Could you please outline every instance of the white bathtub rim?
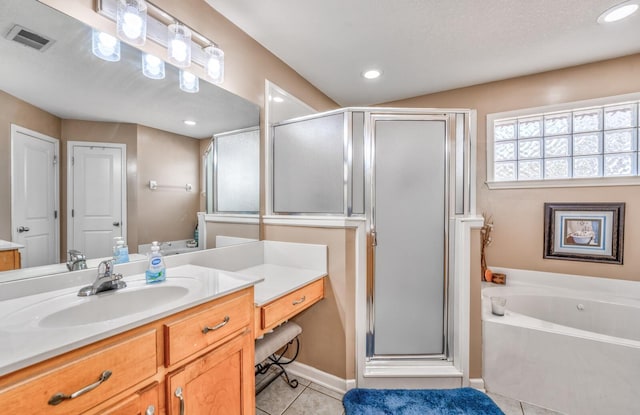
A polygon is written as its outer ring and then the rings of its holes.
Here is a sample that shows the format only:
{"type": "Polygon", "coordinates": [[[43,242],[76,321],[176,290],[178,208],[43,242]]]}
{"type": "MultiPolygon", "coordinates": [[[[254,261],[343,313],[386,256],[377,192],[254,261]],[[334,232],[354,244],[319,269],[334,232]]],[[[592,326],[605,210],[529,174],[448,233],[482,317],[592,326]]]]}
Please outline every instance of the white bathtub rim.
{"type": "MultiPolygon", "coordinates": [[[[492,271],[507,274],[507,286],[517,286],[521,285],[532,286],[552,287],[555,289],[567,289],[596,294],[607,294],[618,297],[640,299],[640,282],[600,277],[556,273],[528,270],[516,269],[494,266],[488,266],[492,271]]],[[[497,285],[490,284],[492,287],[497,285]]]]}
{"type": "Polygon", "coordinates": [[[551,291],[551,287],[541,287],[520,285],[515,287],[509,286],[486,286],[482,290],[482,317],[483,323],[492,323],[543,331],[556,334],[566,335],[606,343],[613,343],[640,349],[640,341],[626,338],[608,335],[563,325],[529,316],[509,310],[508,303],[503,317],[492,314],[490,296],[529,295],[550,296],[570,298],[577,301],[581,299],[640,308],[640,300],[601,295],[599,300],[590,297],[584,292],[574,290],[558,289],[559,292],[551,291]]]}

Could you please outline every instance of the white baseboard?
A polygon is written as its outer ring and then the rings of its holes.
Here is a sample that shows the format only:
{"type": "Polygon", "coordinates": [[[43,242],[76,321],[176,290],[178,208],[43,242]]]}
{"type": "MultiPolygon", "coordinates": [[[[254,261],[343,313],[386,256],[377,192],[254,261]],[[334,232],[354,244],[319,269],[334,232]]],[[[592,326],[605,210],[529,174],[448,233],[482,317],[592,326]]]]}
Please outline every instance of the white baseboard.
{"type": "Polygon", "coordinates": [[[356,379],[343,379],[305,364],[293,361],[291,364],[287,364],[287,372],[293,375],[302,377],[311,381],[316,384],[320,385],[329,389],[343,394],[347,392],[347,391],[356,387],[356,379]]]}
{"type": "Polygon", "coordinates": [[[469,386],[472,388],[485,392],[485,387],[483,378],[472,378],[470,379],[469,380],[469,386]]]}

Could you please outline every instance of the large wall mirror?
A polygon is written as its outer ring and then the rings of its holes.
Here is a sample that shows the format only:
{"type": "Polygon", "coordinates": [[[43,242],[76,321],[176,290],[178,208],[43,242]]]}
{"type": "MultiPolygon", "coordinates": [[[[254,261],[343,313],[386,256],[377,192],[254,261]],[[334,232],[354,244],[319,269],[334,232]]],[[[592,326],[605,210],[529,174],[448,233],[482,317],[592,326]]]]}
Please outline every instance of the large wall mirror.
{"type": "MultiPolygon", "coordinates": [[[[207,174],[203,173],[206,163],[206,151],[213,136],[259,127],[259,106],[201,79],[198,93],[180,91],[177,69],[167,64],[165,79],[149,79],[141,74],[141,52],[122,43],[120,62],[105,62],[91,53],[92,28],[35,0],[3,0],[0,4],[0,161],[0,240],[22,243],[25,235],[38,233],[38,227],[51,228],[52,236],[33,239],[33,251],[46,252],[50,259],[40,260],[23,249],[23,266],[40,267],[16,277],[52,273],[49,264],[64,262],[70,249],[83,250],[89,258],[109,256],[114,236],[124,236],[131,252],[153,241],[179,241],[193,239],[198,212],[206,209],[207,174]],[[30,180],[32,171],[51,168],[46,180],[30,180]],[[51,40],[47,47],[37,50],[24,43],[41,43],[40,37],[51,40]],[[108,216],[100,222],[100,215],[119,210],[122,216],[108,216]],[[39,217],[46,217],[53,227],[37,222],[39,217]],[[45,241],[51,237],[55,241],[53,249],[45,241]],[[195,121],[195,125],[187,125],[184,121],[195,121]],[[32,220],[26,226],[20,220],[32,220]]],[[[259,226],[254,226],[250,234],[244,226],[238,235],[247,239],[259,239],[259,226]]],[[[233,223],[224,231],[234,237],[233,223]]]]}

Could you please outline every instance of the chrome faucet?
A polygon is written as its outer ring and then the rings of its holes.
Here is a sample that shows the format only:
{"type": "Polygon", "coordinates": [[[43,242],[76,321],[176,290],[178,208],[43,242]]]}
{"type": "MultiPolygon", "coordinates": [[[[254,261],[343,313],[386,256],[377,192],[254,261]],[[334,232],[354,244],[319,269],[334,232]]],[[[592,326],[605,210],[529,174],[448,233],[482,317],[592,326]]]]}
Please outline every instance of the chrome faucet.
{"type": "Polygon", "coordinates": [[[126,283],[122,280],[123,276],[113,272],[113,260],[105,260],[100,263],[98,267],[98,276],[92,285],[86,286],[80,289],[77,296],[90,296],[102,292],[120,289],[126,287],[126,283]]]}
{"type": "Polygon", "coordinates": [[[78,270],[87,269],[86,257],[82,252],[73,249],[68,251],[69,259],[66,263],[66,265],[69,271],[73,271],[78,270]]]}

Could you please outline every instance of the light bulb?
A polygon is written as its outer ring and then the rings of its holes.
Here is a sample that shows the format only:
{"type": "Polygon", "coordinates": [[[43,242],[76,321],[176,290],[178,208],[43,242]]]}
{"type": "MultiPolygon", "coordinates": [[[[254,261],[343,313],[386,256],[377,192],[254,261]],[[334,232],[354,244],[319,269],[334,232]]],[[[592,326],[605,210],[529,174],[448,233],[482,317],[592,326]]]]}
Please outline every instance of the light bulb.
{"type": "Polygon", "coordinates": [[[181,70],[179,74],[180,88],[182,91],[190,93],[197,93],[199,90],[199,78],[190,72],[181,70]]]}
{"type": "Polygon", "coordinates": [[[164,61],[157,57],[153,55],[147,54],[142,54],[142,71],[145,76],[152,79],[164,79],[165,75],[165,66],[164,61]]]}
{"type": "Polygon", "coordinates": [[[180,68],[187,68],[191,63],[191,32],[189,28],[179,23],[175,23],[168,26],[168,58],[169,62],[180,68]]]}
{"type": "Polygon", "coordinates": [[[147,12],[147,6],[144,0],[118,0],[116,17],[117,33],[120,38],[135,46],[143,46],[146,40],[147,12]]]}
{"type": "Polygon", "coordinates": [[[206,66],[207,74],[211,79],[214,83],[219,84],[223,83],[224,79],[224,52],[216,45],[212,45],[205,48],[204,47],[204,51],[207,56],[207,61],[206,66]]]}
{"type": "Polygon", "coordinates": [[[106,33],[101,32],[94,29],[92,35],[92,51],[95,56],[107,61],[120,61],[120,42],[114,37],[106,33]]]}

